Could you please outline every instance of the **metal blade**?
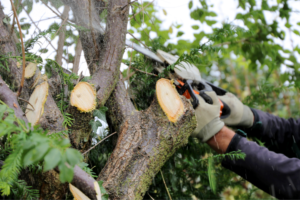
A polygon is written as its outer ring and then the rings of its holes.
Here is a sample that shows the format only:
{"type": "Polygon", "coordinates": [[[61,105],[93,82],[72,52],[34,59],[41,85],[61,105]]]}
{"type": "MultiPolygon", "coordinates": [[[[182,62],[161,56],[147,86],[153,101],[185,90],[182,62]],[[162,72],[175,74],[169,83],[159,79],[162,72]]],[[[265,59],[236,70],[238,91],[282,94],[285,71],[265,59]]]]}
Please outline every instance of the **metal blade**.
{"type": "Polygon", "coordinates": [[[132,42],[133,41],[126,40],[125,43],[128,47],[130,47],[134,49],[140,53],[141,53],[150,58],[158,62],[163,64],[164,63],[155,53],[148,49],[142,47],[132,42]]]}

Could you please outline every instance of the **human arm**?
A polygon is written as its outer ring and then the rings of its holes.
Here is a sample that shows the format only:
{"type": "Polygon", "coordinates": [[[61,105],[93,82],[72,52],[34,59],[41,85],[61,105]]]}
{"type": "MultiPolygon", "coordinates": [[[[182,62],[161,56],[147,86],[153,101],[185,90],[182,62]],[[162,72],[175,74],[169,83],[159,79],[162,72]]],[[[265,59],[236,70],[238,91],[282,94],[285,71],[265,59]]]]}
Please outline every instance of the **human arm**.
{"type": "Polygon", "coordinates": [[[262,111],[254,109],[251,109],[247,106],[242,104],[242,103],[237,97],[230,93],[227,93],[223,96],[217,96],[230,107],[231,111],[229,117],[223,120],[227,126],[230,126],[239,129],[243,130],[247,135],[249,137],[257,139],[263,143],[269,149],[278,153],[282,153],[289,157],[296,157],[300,158],[300,149],[296,146],[300,146],[300,120],[290,119],[287,120],[262,111]]]}
{"type": "Polygon", "coordinates": [[[207,141],[208,145],[219,153],[227,153],[240,150],[247,155],[244,160],[240,159],[234,160],[227,158],[221,164],[226,168],[234,172],[264,191],[280,199],[285,199],[290,198],[299,199],[300,195],[300,160],[295,158],[289,158],[282,154],[277,154],[264,147],[259,146],[254,142],[248,141],[246,138],[242,137],[226,127],[223,127],[218,133],[207,141]]]}

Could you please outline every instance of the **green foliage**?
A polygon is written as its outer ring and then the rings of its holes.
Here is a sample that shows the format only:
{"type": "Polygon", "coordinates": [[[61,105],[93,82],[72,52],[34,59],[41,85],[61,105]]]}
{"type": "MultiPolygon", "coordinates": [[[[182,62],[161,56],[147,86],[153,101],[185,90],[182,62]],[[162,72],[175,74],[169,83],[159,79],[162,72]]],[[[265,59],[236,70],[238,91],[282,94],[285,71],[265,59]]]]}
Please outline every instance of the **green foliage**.
{"type": "Polygon", "coordinates": [[[107,192],[103,186],[103,181],[98,181],[98,182],[101,192],[102,195],[101,196],[102,200],[108,200],[109,198],[109,196],[107,192]]]}
{"type": "Polygon", "coordinates": [[[21,168],[29,166],[43,163],[43,171],[51,170],[58,165],[60,172],[60,178],[61,182],[70,182],[73,177],[73,167],[83,159],[81,153],[74,149],[70,149],[70,143],[68,139],[59,137],[55,136],[47,136],[47,132],[38,127],[28,128],[26,124],[15,116],[13,110],[4,104],[2,103],[0,106],[0,130],[0,138],[6,137],[5,148],[9,149],[10,153],[5,160],[2,168],[0,172],[0,188],[3,195],[9,195],[12,189],[16,191],[23,188],[23,193],[27,193],[33,195],[37,193],[25,185],[24,182],[18,182],[18,178],[21,168]]]}

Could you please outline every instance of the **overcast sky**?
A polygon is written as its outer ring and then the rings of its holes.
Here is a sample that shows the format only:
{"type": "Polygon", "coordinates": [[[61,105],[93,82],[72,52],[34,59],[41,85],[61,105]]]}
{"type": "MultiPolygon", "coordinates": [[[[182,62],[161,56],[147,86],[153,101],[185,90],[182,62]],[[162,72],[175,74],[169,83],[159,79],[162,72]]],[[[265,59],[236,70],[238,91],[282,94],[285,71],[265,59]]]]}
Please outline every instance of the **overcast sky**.
{"type": "MultiPolygon", "coordinates": [[[[158,13],[158,17],[163,20],[163,28],[168,29],[173,24],[182,24],[181,30],[185,33],[182,37],[184,39],[188,39],[192,41],[194,38],[193,34],[200,31],[191,29],[191,25],[199,25],[201,30],[210,33],[212,29],[204,23],[203,24],[190,18],[190,11],[188,7],[189,0],[154,0],[154,4],[159,12],[158,13]],[[164,14],[163,9],[166,11],[167,15],[164,14]]],[[[237,8],[238,4],[238,0],[208,0],[209,4],[214,6],[210,8],[219,14],[217,18],[218,23],[213,26],[221,27],[221,22],[226,22],[241,26],[243,26],[243,22],[234,19],[238,12],[243,12],[243,9],[237,8]]],[[[291,49],[292,44],[295,46],[300,44],[300,38],[284,27],[285,21],[278,18],[279,13],[264,12],[265,16],[267,17],[268,23],[272,23],[276,19],[279,23],[281,28],[285,30],[287,36],[285,41],[275,41],[277,42],[287,49],[291,49]]],[[[35,3],[33,10],[30,14],[34,21],[37,21],[57,16],[42,3],[35,3]]],[[[300,2],[293,1],[289,1],[289,3],[292,7],[294,11],[291,16],[290,22],[293,26],[293,29],[298,29],[300,32],[300,27],[295,24],[300,21],[300,2]]],[[[45,39],[40,39],[40,44],[35,46],[32,52],[39,55],[38,50],[42,48],[50,49],[48,53],[42,55],[43,59],[48,58],[54,59],[55,52],[45,39]]],[[[47,29],[49,25],[55,21],[60,24],[61,20],[58,18],[38,22],[38,26],[42,31],[47,29]]],[[[10,16],[12,13],[10,3],[8,0],[0,0],[2,5],[5,7],[4,12],[10,16]]],[[[80,70],[84,72],[86,76],[88,73],[85,60],[82,53],[80,70]]],[[[176,30],[174,30],[170,41],[175,42],[177,41],[176,30]]],[[[30,30],[30,34],[26,39],[27,39],[37,31],[33,24],[30,30]]],[[[199,0],[193,0],[193,9],[200,6],[199,0]]],[[[27,18],[26,22],[30,22],[25,12],[22,12],[18,18],[27,18]]],[[[269,5],[276,4],[277,0],[268,0],[269,5]]],[[[56,48],[58,39],[57,36],[52,42],[56,48]]],[[[63,63],[65,68],[71,68],[72,64],[63,63]]],[[[74,46],[68,49],[69,52],[74,53],[74,46]]],[[[63,7],[58,10],[62,13],[63,7]]],[[[155,37],[155,34],[151,34],[152,37],[155,37]]]]}

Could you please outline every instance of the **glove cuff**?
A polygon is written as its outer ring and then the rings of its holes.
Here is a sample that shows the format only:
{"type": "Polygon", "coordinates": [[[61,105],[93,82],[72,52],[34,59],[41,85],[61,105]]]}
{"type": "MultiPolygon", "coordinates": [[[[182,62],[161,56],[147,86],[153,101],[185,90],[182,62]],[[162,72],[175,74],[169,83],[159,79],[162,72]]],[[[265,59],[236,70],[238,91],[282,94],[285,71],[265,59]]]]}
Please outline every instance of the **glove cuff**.
{"type": "Polygon", "coordinates": [[[238,126],[242,126],[246,128],[249,128],[253,126],[253,122],[254,118],[253,120],[254,116],[253,113],[249,107],[245,105],[243,105],[243,113],[240,123],[239,122],[238,126]]]}
{"type": "Polygon", "coordinates": [[[202,128],[200,132],[197,136],[202,142],[206,142],[207,141],[221,130],[224,126],[224,122],[220,120],[220,118],[218,117],[216,118],[215,118],[202,128]],[[201,136],[201,137],[198,136],[202,135],[201,136]]]}

